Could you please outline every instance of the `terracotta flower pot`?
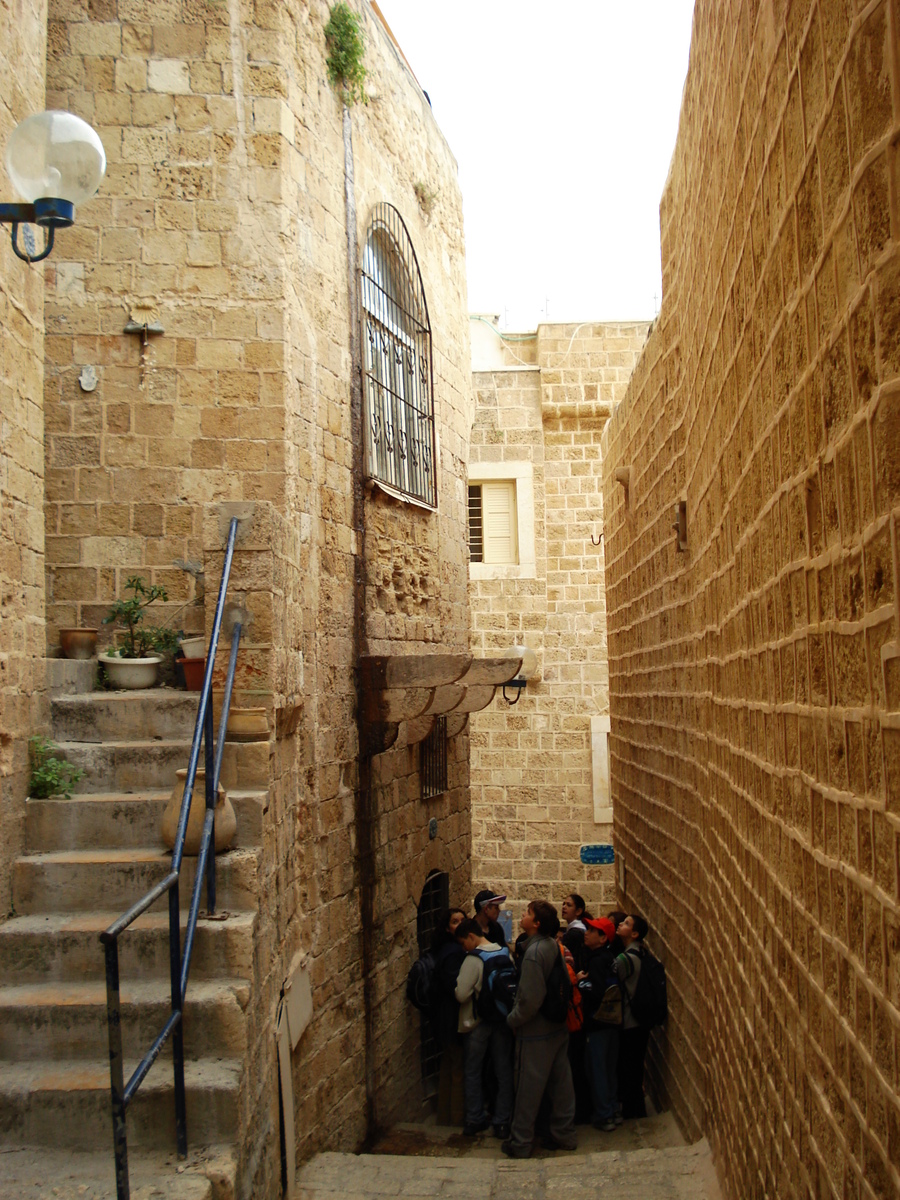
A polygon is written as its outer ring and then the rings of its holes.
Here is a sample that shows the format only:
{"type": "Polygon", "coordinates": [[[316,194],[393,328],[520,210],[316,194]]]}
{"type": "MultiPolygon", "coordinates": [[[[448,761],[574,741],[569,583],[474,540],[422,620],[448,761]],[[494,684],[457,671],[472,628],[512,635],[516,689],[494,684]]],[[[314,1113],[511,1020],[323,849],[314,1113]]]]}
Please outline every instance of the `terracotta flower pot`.
{"type": "MultiPolygon", "coordinates": [[[[205,769],[197,768],[185,838],[185,854],[195,856],[199,853],[205,810],[205,769]]],[[[224,788],[219,784],[214,821],[214,840],[216,853],[227,850],[235,837],[237,822],[233,807],[224,788]]],[[[176,773],[177,779],[161,821],[161,834],[164,843],[169,850],[174,848],[178,822],[187,774],[187,769],[178,769],[176,773]]]]}
{"type": "Polygon", "coordinates": [[[99,660],[105,667],[111,686],[118,689],[133,690],[153,687],[156,681],[159,665],[163,659],[159,657],[148,657],[137,659],[131,659],[110,655],[105,652],[98,656],[99,660]]]}
{"type": "Polygon", "coordinates": [[[202,688],[206,662],[206,658],[185,658],[179,659],[184,673],[186,689],[199,692],[202,688]]]}
{"type": "Polygon", "coordinates": [[[85,628],[61,628],[59,631],[60,647],[65,658],[76,660],[87,660],[93,658],[96,654],[98,633],[97,629],[85,628]]]}
{"type": "Polygon", "coordinates": [[[265,707],[230,707],[226,729],[228,740],[246,741],[266,740],[270,731],[265,707]]]}

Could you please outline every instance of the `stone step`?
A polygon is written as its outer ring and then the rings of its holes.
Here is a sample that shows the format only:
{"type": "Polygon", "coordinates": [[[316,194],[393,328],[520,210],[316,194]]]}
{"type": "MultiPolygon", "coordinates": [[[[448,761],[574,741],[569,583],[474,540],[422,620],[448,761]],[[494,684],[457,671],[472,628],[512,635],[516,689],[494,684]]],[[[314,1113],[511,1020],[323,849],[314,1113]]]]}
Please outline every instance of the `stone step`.
{"type": "Polygon", "coordinates": [[[46,661],[48,690],[52,696],[91,693],[95,683],[97,671],[97,659],[79,660],[68,660],[60,658],[48,658],[46,661]]]}
{"type": "MultiPolygon", "coordinates": [[[[90,1151],[79,1149],[60,1150],[50,1147],[4,1147],[0,1179],[0,1200],[83,1200],[116,1200],[115,1170],[110,1138],[100,1148],[90,1151]]],[[[180,1160],[175,1153],[129,1146],[128,1166],[132,1200],[233,1200],[236,1169],[234,1150],[230,1147],[192,1145],[189,1141],[187,1159],[180,1160]]]]}
{"type": "Polygon", "coordinates": [[[190,753],[190,739],[179,741],[163,741],[155,740],[91,742],[66,741],[59,744],[63,757],[84,773],[73,789],[76,794],[115,792],[131,793],[149,790],[171,788],[176,778],[176,771],[187,766],[190,753]]]}
{"type": "MultiPolygon", "coordinates": [[[[38,1061],[0,1064],[0,1144],[7,1146],[50,1146],[58,1148],[111,1144],[110,1084],[108,1059],[95,1061],[87,1060],[38,1061]]],[[[204,1059],[185,1063],[188,1145],[234,1141],[237,1133],[242,1062],[228,1059],[204,1059]]],[[[128,1147],[146,1146],[169,1149],[175,1147],[175,1126],[171,1062],[161,1058],[151,1069],[127,1110],[128,1147]]],[[[138,1060],[125,1059],[126,1080],[138,1060]]]]}
{"type": "MultiPolygon", "coordinates": [[[[11,985],[47,982],[105,980],[105,956],[98,935],[120,916],[122,910],[65,914],[37,914],[17,916],[0,925],[0,979],[11,985]]],[[[222,977],[238,979],[252,979],[257,919],[256,912],[232,912],[224,920],[200,918],[197,924],[191,966],[191,981],[222,977]]],[[[120,979],[169,979],[168,916],[165,902],[139,917],[119,940],[120,979]]],[[[182,911],[182,948],[187,913],[182,911]]]]}
{"type": "MultiPolygon", "coordinates": [[[[171,791],[158,789],[129,793],[91,793],[74,795],[70,798],[29,799],[26,806],[26,848],[29,853],[113,847],[161,845],[160,822],[171,791]]],[[[267,799],[266,792],[234,790],[228,792],[238,820],[234,847],[259,846],[262,840],[263,815],[267,799]]]]}
{"type": "MultiPolygon", "coordinates": [[[[171,867],[171,855],[155,847],[59,851],[25,856],[15,861],[13,877],[14,910],[19,914],[82,912],[96,911],[98,904],[123,912],[166,876],[171,867]]],[[[248,910],[256,907],[258,863],[258,852],[244,849],[227,851],[217,856],[217,907],[230,910],[248,910]]],[[[197,859],[186,857],[183,861],[180,888],[181,907],[188,907],[197,859]]]]}
{"type": "Polygon", "coordinates": [[[586,1197],[601,1200],[722,1200],[707,1141],[703,1140],[693,1145],[670,1149],[574,1154],[564,1152],[521,1160],[505,1159],[497,1139],[486,1139],[490,1148],[480,1157],[409,1156],[323,1152],[301,1167],[296,1177],[296,1195],[305,1200],[381,1200],[386,1196],[452,1196],[459,1200],[516,1197],[526,1200],[556,1200],[563,1197],[586,1197]]]}
{"type": "Polygon", "coordinates": [[[196,720],[199,703],[199,693],[156,688],[131,692],[113,692],[99,691],[86,694],[56,696],[51,701],[51,726],[53,740],[90,743],[133,740],[141,742],[151,740],[190,741],[196,720]]]}
{"type": "MultiPolygon", "coordinates": [[[[42,983],[0,987],[0,1059],[10,1062],[86,1058],[101,1059],[108,1048],[106,981],[98,982],[42,983]]],[[[239,1058],[245,1054],[247,1043],[245,1008],[249,998],[249,982],[237,980],[189,981],[184,1014],[185,1057],[196,1059],[208,1056],[239,1058]]],[[[169,980],[131,982],[124,976],[121,983],[121,1020],[125,1053],[135,1058],[147,1051],[171,1013],[169,980]]]]}

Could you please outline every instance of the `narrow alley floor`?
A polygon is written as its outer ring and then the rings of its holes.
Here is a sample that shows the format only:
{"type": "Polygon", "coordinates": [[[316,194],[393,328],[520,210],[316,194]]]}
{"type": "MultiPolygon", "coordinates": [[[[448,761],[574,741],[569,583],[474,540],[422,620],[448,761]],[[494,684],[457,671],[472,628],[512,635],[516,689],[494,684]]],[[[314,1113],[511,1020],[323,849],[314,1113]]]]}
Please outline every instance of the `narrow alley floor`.
{"type": "Polygon", "coordinates": [[[321,1153],[298,1172],[295,1200],[375,1200],[386,1195],[411,1200],[568,1200],[586,1196],[599,1200],[722,1200],[706,1141],[687,1146],[669,1113],[625,1123],[615,1133],[607,1134],[579,1126],[579,1149],[574,1152],[537,1151],[529,1161],[511,1161],[502,1154],[498,1141],[493,1137],[463,1138],[458,1130],[426,1125],[402,1125],[394,1128],[368,1155],[321,1153]]]}

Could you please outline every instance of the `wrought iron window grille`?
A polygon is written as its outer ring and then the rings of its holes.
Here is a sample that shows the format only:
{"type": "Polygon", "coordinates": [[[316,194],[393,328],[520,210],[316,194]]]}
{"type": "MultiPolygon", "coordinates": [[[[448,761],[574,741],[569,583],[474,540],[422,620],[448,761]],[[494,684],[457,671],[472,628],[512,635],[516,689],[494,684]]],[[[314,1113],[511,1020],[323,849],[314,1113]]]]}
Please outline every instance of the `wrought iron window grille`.
{"type": "Polygon", "coordinates": [[[373,210],[363,253],[360,279],[363,340],[364,407],[366,427],[366,469],[368,477],[389,492],[432,509],[437,508],[436,459],[431,331],[420,271],[407,228],[395,207],[382,203],[373,210]]]}
{"type": "Polygon", "coordinates": [[[431,731],[421,743],[420,777],[421,781],[421,798],[425,800],[441,795],[448,790],[447,746],[446,716],[439,716],[435,720],[431,731]]]}

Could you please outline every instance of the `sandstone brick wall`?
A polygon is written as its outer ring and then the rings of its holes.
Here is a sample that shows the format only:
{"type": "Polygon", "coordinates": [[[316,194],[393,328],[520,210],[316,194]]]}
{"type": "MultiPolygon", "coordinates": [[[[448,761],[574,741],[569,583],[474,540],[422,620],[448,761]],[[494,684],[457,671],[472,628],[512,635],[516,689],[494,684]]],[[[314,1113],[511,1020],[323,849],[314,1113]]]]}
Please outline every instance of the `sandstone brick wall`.
{"type": "Polygon", "coordinates": [[[603,444],[615,844],[625,866],[625,904],[646,914],[670,978],[670,1023],[654,1040],[652,1081],[689,1133],[710,1136],[731,1197],[888,1197],[900,1190],[900,933],[897,872],[900,829],[900,691],[897,684],[900,394],[897,134],[900,128],[899,11],[895,0],[698,1],[679,136],[661,208],[664,297],[660,318],[603,444]],[[673,524],[677,502],[686,503],[687,549],[679,554],[673,524]],[[631,467],[628,493],[613,477],[631,467]]]}
{"type": "MultiPolygon", "coordinates": [[[[608,800],[594,804],[591,718],[608,713],[608,693],[603,548],[591,541],[603,533],[600,440],[611,409],[621,397],[646,336],[647,324],[588,324],[542,325],[529,339],[520,334],[503,341],[494,333],[496,352],[507,365],[474,373],[475,405],[469,478],[508,478],[513,464],[530,464],[534,503],[531,569],[471,567],[472,646],[477,654],[495,654],[525,643],[538,654],[539,670],[513,708],[498,695],[488,709],[471,716],[472,764],[473,882],[506,892],[515,915],[535,896],[547,897],[558,906],[567,892],[578,891],[597,911],[610,909],[615,899],[614,868],[581,864],[581,845],[611,840],[608,800]]],[[[519,562],[528,555],[520,537],[519,562]]]]}
{"type": "Polygon", "coordinates": [[[353,513],[353,475],[362,454],[352,443],[350,329],[341,101],[327,82],[323,28],[330,10],[323,0],[226,4],[116,0],[98,9],[52,0],[49,99],[94,121],[111,162],[101,197],[85,210],[57,262],[48,299],[47,407],[48,641],[63,620],[96,621],[127,575],[137,570],[170,588],[169,617],[185,629],[212,620],[206,591],[217,580],[228,505],[253,511],[253,526],[235,556],[233,591],[254,615],[241,650],[238,698],[286,713],[300,705],[297,729],[274,741],[269,762],[270,800],[261,873],[262,918],[255,998],[262,1014],[248,1065],[256,1124],[244,1130],[242,1184],[246,1194],[263,1194],[277,1168],[277,1080],[270,1040],[278,995],[294,952],[305,953],[314,985],[314,1016],[294,1055],[297,1152],[355,1148],[371,1120],[390,1122],[419,1102],[417,1028],[401,990],[415,947],[416,902],[430,868],[449,871],[454,901],[469,893],[468,737],[462,733],[451,746],[454,782],[444,798],[420,803],[417,749],[397,749],[374,760],[365,805],[371,851],[384,875],[374,894],[373,1040],[365,1046],[355,655],[468,648],[464,466],[469,432],[469,358],[461,206],[455,163],[420,89],[369,6],[360,2],[366,32],[369,103],[352,111],[357,240],[361,247],[374,204],[387,201],[401,212],[417,254],[431,319],[440,472],[438,512],[414,509],[375,491],[365,497],[361,523],[353,513]],[[148,341],[121,332],[129,318],[158,320],[165,332],[148,341]],[[97,391],[82,393],[77,377],[88,362],[98,369],[97,391]],[[429,213],[416,200],[416,183],[437,194],[429,213]],[[176,563],[203,563],[201,585],[176,563]],[[427,836],[430,817],[438,817],[438,838],[427,836]]]}
{"type": "MultiPolygon", "coordinates": [[[[44,652],[43,523],[43,268],[22,263],[11,250],[8,225],[0,228],[0,465],[0,848],[0,921],[10,910],[10,868],[21,846],[21,833],[28,782],[28,737],[46,728],[44,652]]],[[[4,150],[10,134],[22,119],[44,109],[46,3],[27,2],[0,6],[0,145],[4,150]]],[[[0,172],[4,201],[17,200],[3,168],[0,172]]]]}

